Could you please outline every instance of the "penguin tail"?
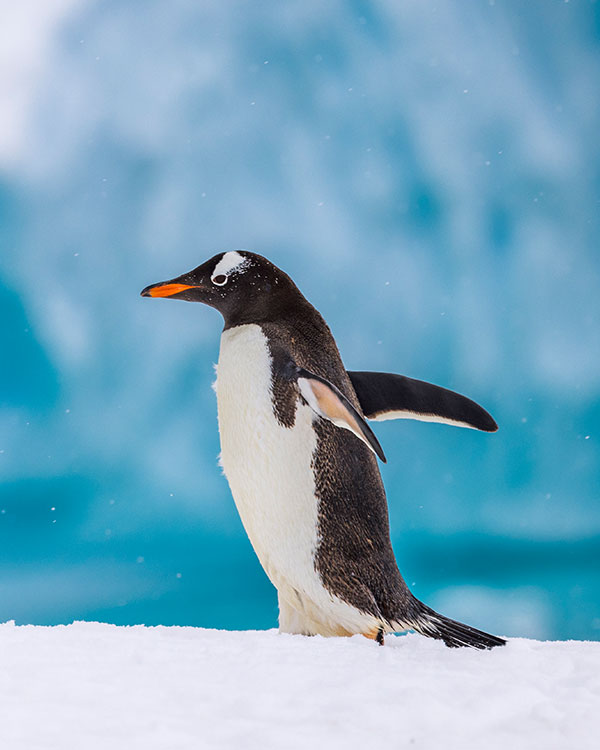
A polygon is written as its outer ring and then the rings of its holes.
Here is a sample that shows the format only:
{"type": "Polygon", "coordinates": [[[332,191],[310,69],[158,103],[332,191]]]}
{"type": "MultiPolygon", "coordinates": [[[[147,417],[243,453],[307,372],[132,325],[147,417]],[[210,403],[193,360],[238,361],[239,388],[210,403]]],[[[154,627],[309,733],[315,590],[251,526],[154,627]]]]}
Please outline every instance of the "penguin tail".
{"type": "Polygon", "coordinates": [[[444,641],[445,645],[453,648],[462,647],[469,647],[479,649],[489,649],[506,644],[506,640],[443,616],[416,599],[412,600],[411,615],[408,622],[402,622],[405,629],[411,629],[425,636],[444,641]]]}

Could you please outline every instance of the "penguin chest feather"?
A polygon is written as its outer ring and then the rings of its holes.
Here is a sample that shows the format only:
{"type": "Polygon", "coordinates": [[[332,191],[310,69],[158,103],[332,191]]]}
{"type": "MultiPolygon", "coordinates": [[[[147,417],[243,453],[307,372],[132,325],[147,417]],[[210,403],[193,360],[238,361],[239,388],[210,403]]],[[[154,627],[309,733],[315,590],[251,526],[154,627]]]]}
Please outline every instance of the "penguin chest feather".
{"type": "Polygon", "coordinates": [[[317,539],[317,506],[311,461],[316,445],[316,437],[312,425],[312,410],[307,406],[298,403],[294,427],[288,428],[280,425],[273,412],[271,361],[267,340],[259,325],[249,324],[226,330],[222,335],[217,377],[218,418],[221,443],[221,462],[244,526],[263,567],[276,587],[281,577],[292,578],[312,572],[314,551],[317,539]]]}
{"type": "Polygon", "coordinates": [[[317,436],[313,427],[314,411],[299,397],[293,427],[283,426],[277,419],[273,410],[271,355],[266,337],[259,325],[248,324],[225,330],[222,336],[216,386],[221,447],[221,462],[243,524],[261,564],[278,591],[280,599],[304,615],[307,621],[320,623],[318,630],[333,635],[336,628],[344,628],[351,632],[360,632],[365,626],[364,615],[325,589],[315,568],[315,554],[318,543],[319,500],[316,496],[313,457],[317,447],[317,436]]]}

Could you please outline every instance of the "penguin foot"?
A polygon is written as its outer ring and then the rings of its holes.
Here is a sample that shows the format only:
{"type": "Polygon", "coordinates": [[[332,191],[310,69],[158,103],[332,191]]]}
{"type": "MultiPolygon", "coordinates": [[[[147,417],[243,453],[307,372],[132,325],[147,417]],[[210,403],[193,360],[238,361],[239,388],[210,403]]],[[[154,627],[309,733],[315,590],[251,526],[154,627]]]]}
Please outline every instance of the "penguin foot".
{"type": "MultiPolygon", "coordinates": [[[[378,627],[377,629],[367,632],[363,632],[362,635],[367,638],[371,640],[375,640],[380,646],[384,646],[384,631],[382,627],[378,627]]],[[[348,633],[348,635],[353,635],[352,633],[348,633]]]]}

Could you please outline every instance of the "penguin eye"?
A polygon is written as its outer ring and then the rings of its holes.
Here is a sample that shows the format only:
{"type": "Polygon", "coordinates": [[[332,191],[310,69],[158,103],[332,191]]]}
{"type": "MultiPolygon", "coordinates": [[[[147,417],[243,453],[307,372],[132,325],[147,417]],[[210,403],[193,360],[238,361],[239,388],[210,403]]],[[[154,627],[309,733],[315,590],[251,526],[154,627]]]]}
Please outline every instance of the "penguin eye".
{"type": "Polygon", "coordinates": [[[211,279],[214,284],[220,286],[221,286],[225,285],[228,279],[227,275],[221,274],[220,274],[211,279]]]}

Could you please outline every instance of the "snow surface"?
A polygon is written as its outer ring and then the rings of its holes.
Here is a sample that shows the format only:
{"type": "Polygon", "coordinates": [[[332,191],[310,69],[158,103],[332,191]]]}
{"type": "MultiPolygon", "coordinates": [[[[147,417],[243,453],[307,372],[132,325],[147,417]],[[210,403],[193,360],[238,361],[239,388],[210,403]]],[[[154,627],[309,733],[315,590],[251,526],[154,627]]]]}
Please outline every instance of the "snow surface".
{"type": "Polygon", "coordinates": [[[51,627],[0,625],[0,747],[10,750],[128,748],[176,750],[180,748],[345,748],[382,747],[393,748],[519,749],[597,748],[600,725],[600,642],[544,642],[512,638],[507,647],[487,652],[448,649],[440,643],[415,635],[388,637],[384,649],[361,637],[329,639],[282,635],[274,631],[231,632],[184,627],[118,627],[105,624],[78,622],[68,626],[51,627]]]}

